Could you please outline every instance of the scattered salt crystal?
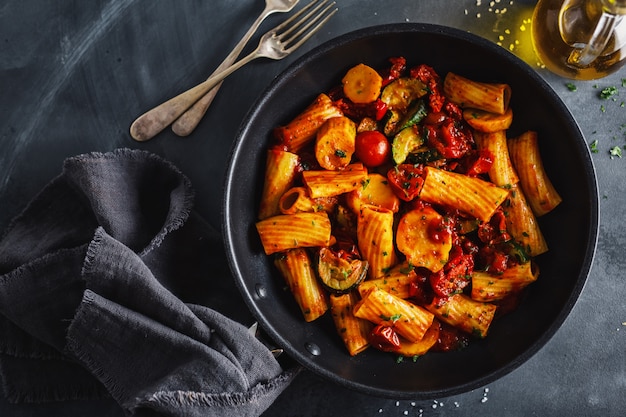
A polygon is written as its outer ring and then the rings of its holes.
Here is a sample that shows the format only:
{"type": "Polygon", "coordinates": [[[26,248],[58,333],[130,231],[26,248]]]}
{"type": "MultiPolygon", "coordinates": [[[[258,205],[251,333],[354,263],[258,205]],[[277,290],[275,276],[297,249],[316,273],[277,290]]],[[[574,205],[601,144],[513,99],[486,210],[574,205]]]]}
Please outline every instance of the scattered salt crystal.
{"type": "Polygon", "coordinates": [[[409,412],[405,410],[403,413],[403,415],[408,415],[409,413],[409,412]]]}
{"type": "Polygon", "coordinates": [[[487,397],[483,397],[481,400],[481,403],[485,403],[489,400],[488,399],[487,397]]]}
{"type": "Polygon", "coordinates": [[[377,411],[380,413],[384,412],[383,411],[383,409],[381,408],[377,411]]]}
{"type": "Polygon", "coordinates": [[[409,404],[413,407],[417,406],[416,405],[416,402],[413,401],[409,404]]]}
{"type": "Polygon", "coordinates": [[[397,408],[400,404],[399,400],[398,402],[397,400],[395,404],[396,406],[397,408]]]}
{"type": "Polygon", "coordinates": [[[460,405],[459,402],[455,401],[454,404],[454,405],[457,409],[460,405]]]}

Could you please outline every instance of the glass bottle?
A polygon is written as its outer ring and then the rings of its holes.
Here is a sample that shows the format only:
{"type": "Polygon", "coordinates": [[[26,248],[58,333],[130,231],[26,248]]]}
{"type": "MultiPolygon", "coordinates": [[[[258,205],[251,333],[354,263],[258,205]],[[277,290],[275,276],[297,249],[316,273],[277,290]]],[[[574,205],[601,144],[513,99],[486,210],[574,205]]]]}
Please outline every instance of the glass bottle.
{"type": "Polygon", "coordinates": [[[534,10],[532,21],[532,37],[534,49],[546,68],[557,74],[568,78],[585,80],[601,78],[618,70],[626,63],[626,0],[539,0],[534,10]]]}

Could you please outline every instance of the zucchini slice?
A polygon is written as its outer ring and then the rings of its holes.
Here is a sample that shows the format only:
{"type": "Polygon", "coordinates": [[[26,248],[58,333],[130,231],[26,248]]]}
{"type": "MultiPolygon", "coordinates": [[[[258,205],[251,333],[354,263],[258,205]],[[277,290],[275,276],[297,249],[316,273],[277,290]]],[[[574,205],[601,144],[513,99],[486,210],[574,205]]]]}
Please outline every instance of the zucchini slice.
{"type": "Polygon", "coordinates": [[[417,79],[409,77],[400,77],[383,88],[380,99],[392,110],[403,112],[407,111],[406,110],[413,101],[423,96],[427,93],[427,89],[426,85],[417,79]]]}
{"type": "Polygon", "coordinates": [[[404,129],[411,126],[418,124],[428,115],[428,110],[426,105],[424,101],[420,99],[411,104],[405,116],[402,120],[400,124],[400,129],[404,129]]]}
{"type": "Polygon", "coordinates": [[[369,264],[366,260],[361,260],[357,259],[350,261],[339,257],[329,248],[324,247],[320,249],[318,265],[318,274],[324,286],[333,293],[346,293],[361,283],[366,276],[369,264]]]}
{"type": "Polygon", "coordinates": [[[397,165],[404,163],[410,153],[417,151],[424,143],[424,140],[415,125],[404,128],[398,133],[395,136],[392,143],[392,156],[395,163],[397,165]]]}

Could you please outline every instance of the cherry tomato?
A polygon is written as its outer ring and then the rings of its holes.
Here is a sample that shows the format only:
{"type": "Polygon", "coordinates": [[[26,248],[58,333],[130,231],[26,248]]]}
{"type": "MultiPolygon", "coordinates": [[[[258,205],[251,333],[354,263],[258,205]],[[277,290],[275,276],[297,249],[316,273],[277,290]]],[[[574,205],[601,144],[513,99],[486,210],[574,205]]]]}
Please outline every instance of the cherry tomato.
{"type": "Polygon", "coordinates": [[[370,334],[369,340],[372,346],[380,350],[388,352],[392,352],[396,350],[400,347],[400,341],[398,336],[396,332],[392,327],[382,324],[380,324],[373,328],[370,334]]]}
{"type": "Polygon", "coordinates": [[[469,336],[458,329],[452,326],[442,322],[440,322],[440,330],[437,342],[431,349],[434,351],[447,352],[459,350],[465,348],[470,342],[469,336]]]}
{"type": "Polygon", "coordinates": [[[436,295],[440,297],[447,297],[454,294],[462,292],[465,287],[469,285],[470,281],[470,277],[474,268],[474,263],[473,256],[468,254],[464,254],[462,248],[454,245],[450,253],[450,257],[444,268],[436,273],[432,273],[429,278],[431,286],[436,295]]]}
{"type": "Polygon", "coordinates": [[[381,133],[377,131],[364,131],[357,134],[355,142],[355,153],[357,157],[362,163],[368,167],[375,167],[380,165],[387,161],[390,155],[390,146],[386,137],[381,133]]]}

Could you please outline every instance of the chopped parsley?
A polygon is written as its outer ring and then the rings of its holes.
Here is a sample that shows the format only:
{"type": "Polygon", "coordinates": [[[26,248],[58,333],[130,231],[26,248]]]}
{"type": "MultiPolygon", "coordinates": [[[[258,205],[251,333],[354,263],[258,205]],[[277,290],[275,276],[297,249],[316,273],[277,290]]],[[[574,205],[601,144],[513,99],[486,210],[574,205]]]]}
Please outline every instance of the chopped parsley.
{"type": "Polygon", "coordinates": [[[598,153],[599,149],[598,148],[598,141],[597,139],[592,142],[591,141],[590,147],[590,151],[593,153],[598,153]]]}
{"type": "Polygon", "coordinates": [[[347,154],[344,150],[338,149],[336,149],[335,152],[335,156],[342,158],[344,158],[348,155],[347,154]]]}
{"type": "Polygon", "coordinates": [[[618,94],[618,88],[614,86],[603,88],[600,93],[600,98],[604,99],[608,99],[618,94]]]}
{"type": "Polygon", "coordinates": [[[614,146],[614,147],[609,150],[611,151],[609,151],[612,158],[615,157],[621,158],[622,156],[622,148],[618,146],[614,146]]]}
{"type": "Polygon", "coordinates": [[[567,83],[566,86],[568,89],[568,90],[573,92],[577,91],[577,86],[573,83],[569,82],[571,83],[567,83]]]}

